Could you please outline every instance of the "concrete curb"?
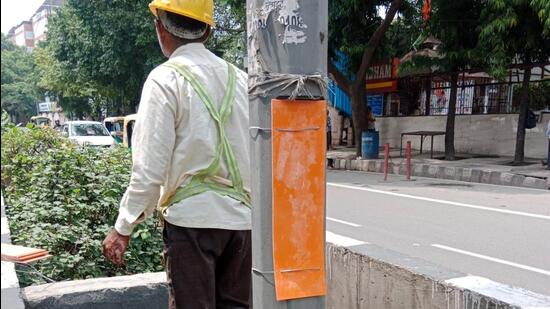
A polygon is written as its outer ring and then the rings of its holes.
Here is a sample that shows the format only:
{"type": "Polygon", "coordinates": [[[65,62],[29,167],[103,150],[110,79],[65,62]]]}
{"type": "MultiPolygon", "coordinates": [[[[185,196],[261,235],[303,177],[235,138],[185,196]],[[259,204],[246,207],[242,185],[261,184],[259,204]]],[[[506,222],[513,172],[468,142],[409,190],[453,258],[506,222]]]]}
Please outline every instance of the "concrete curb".
{"type": "MultiPolygon", "coordinates": [[[[18,280],[15,269],[15,265],[14,263],[2,261],[1,264],[1,309],[24,309],[24,304],[22,298],[18,280]]],[[[1,239],[2,243],[11,243],[10,231],[9,228],[8,221],[5,215],[5,210],[4,199],[2,195],[1,200],[1,239]]]]}
{"type": "Polygon", "coordinates": [[[39,309],[77,309],[118,309],[122,308],[143,309],[163,309],[168,308],[168,292],[165,272],[116,277],[69,281],[46,284],[24,288],[23,292],[26,308],[39,309]]]}
{"type": "MultiPolygon", "coordinates": [[[[327,271],[328,283],[327,308],[339,309],[344,308],[357,308],[416,309],[425,308],[440,309],[457,308],[468,309],[491,308],[509,309],[516,308],[548,308],[550,304],[550,297],[508,286],[483,278],[470,276],[369,244],[365,244],[347,248],[328,243],[327,248],[327,271]]],[[[150,273],[137,275],[62,282],[24,288],[26,308],[84,309],[147,308],[168,308],[166,278],[164,273],[150,273]]]]}
{"type": "MultiPolygon", "coordinates": [[[[472,168],[452,167],[422,163],[411,163],[411,176],[461,181],[468,182],[521,187],[550,190],[550,177],[546,179],[539,178],[510,173],[472,168]]],[[[383,162],[380,160],[333,159],[334,166],[333,169],[342,170],[348,170],[383,173],[383,162]]],[[[405,163],[397,164],[390,162],[388,169],[388,174],[402,175],[406,175],[405,163]]]]}

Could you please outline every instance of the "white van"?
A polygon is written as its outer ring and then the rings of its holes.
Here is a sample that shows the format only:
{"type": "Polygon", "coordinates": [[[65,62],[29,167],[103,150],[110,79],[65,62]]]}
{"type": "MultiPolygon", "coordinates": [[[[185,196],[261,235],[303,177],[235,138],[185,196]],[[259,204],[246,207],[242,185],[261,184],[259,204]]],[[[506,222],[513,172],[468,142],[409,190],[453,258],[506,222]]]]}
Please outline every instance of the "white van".
{"type": "Polygon", "coordinates": [[[79,145],[100,146],[111,146],[116,144],[115,140],[110,133],[103,124],[99,122],[89,121],[67,121],[63,126],[62,130],[62,134],[66,136],[70,139],[76,141],[79,145]]]}

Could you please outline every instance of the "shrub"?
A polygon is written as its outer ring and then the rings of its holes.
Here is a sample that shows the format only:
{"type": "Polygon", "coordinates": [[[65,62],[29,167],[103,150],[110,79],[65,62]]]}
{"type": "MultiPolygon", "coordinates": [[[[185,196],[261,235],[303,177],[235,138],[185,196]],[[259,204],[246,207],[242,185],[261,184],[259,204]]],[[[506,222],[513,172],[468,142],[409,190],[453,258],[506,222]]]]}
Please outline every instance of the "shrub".
{"type": "MultiPolygon", "coordinates": [[[[2,130],[1,152],[2,172],[2,188],[5,193],[9,221],[13,239],[16,244],[47,249],[54,256],[36,263],[35,267],[44,275],[57,281],[100,277],[156,271],[161,270],[162,240],[153,220],[149,220],[139,226],[134,233],[126,256],[127,264],[118,268],[103,258],[101,243],[114,224],[118,211],[118,204],[130,179],[131,157],[128,149],[120,147],[108,148],[82,147],[74,144],[53,130],[33,127],[17,128],[12,126],[2,130]]],[[[43,279],[35,274],[21,273],[20,278],[22,285],[44,283],[43,279]]]]}

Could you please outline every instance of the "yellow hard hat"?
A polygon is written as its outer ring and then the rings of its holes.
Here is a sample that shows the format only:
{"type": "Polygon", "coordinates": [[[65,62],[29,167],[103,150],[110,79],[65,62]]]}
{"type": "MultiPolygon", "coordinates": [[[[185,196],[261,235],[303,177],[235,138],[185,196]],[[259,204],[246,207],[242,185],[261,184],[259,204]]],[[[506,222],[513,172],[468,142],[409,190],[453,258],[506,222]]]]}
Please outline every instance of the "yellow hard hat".
{"type": "Polygon", "coordinates": [[[153,0],[149,5],[151,12],[158,18],[157,10],[162,10],[191,18],[205,23],[211,26],[214,26],[214,22],[213,18],[214,12],[214,7],[213,0],[153,0]]]}

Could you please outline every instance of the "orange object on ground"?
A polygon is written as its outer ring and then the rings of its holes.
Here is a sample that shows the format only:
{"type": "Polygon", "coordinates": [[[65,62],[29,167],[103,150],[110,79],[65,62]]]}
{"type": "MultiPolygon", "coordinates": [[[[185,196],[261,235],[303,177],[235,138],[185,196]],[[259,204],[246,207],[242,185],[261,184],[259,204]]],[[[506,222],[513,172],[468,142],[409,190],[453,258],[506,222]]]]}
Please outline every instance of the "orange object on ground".
{"type": "Polygon", "coordinates": [[[276,300],[283,300],[326,295],[325,258],[325,166],[326,132],[326,101],[288,100],[272,100],[272,138],[273,232],[273,252],[276,300]]]}
{"type": "Polygon", "coordinates": [[[1,243],[1,260],[19,263],[24,263],[26,264],[46,258],[50,256],[46,250],[42,249],[33,248],[1,243]]]}

